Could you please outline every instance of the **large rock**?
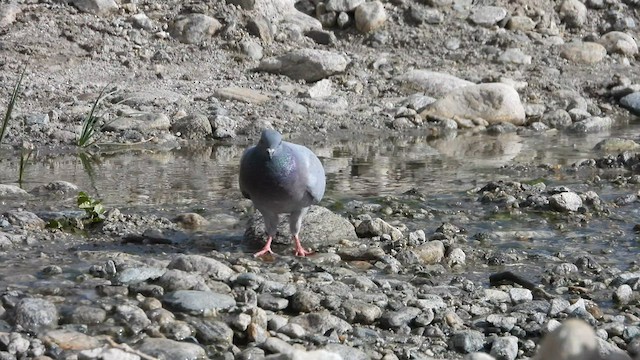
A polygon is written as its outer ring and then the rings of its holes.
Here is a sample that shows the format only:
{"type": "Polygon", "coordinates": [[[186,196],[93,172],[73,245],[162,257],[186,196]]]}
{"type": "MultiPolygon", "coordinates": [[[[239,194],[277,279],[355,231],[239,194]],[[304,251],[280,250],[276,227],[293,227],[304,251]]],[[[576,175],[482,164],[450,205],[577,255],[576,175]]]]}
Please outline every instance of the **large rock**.
{"type": "Polygon", "coordinates": [[[561,45],[560,55],[561,57],[578,64],[593,64],[601,61],[605,57],[607,52],[604,46],[598,43],[592,42],[573,42],[561,45]]]}
{"type": "MultiPolygon", "coordinates": [[[[321,206],[311,206],[306,216],[304,217],[300,236],[303,245],[307,246],[310,244],[334,244],[346,239],[357,239],[353,225],[346,219],[321,206]]],[[[250,220],[245,235],[245,241],[253,243],[258,247],[266,240],[266,235],[262,216],[257,210],[250,220]]],[[[272,240],[278,244],[292,244],[291,236],[289,232],[288,216],[282,216],[278,228],[278,235],[272,240]]]]}
{"type": "Polygon", "coordinates": [[[222,28],[222,24],[214,18],[203,14],[194,13],[192,14],[178,15],[169,26],[169,31],[172,36],[181,42],[189,44],[195,44],[200,43],[213,35],[222,28]]]}
{"type": "Polygon", "coordinates": [[[454,76],[449,74],[417,69],[419,70],[411,70],[394,78],[395,81],[400,83],[402,87],[411,92],[419,91],[424,93],[424,95],[432,97],[439,98],[456,89],[463,87],[474,85],[474,83],[454,76]]]}
{"type": "Polygon", "coordinates": [[[420,114],[424,117],[434,116],[440,118],[449,118],[460,122],[460,119],[474,120],[479,118],[484,120],[491,124],[506,122],[518,125],[523,125],[525,121],[525,111],[517,91],[512,87],[508,85],[500,83],[485,83],[481,84],[459,88],[450,92],[443,98],[430,105],[426,110],[420,114]]]}
{"type": "Polygon", "coordinates": [[[14,321],[16,326],[18,326],[28,332],[37,333],[41,331],[56,327],[58,323],[58,312],[55,305],[48,300],[37,298],[24,298],[18,302],[15,308],[15,314],[14,321]]]}
{"type": "Polygon", "coordinates": [[[25,198],[30,196],[31,195],[24,190],[17,186],[13,185],[4,184],[0,184],[0,198],[25,198]]]}
{"type": "Polygon", "coordinates": [[[599,39],[598,43],[604,46],[608,53],[619,53],[628,56],[633,56],[638,54],[638,47],[636,42],[631,35],[623,32],[616,31],[612,31],[605,34],[599,39]]]}
{"type": "Polygon", "coordinates": [[[339,54],[323,50],[309,49],[298,49],[281,56],[268,58],[261,61],[257,70],[284,75],[295,80],[304,80],[308,82],[316,81],[344,71],[348,62],[346,58],[339,54]]]}

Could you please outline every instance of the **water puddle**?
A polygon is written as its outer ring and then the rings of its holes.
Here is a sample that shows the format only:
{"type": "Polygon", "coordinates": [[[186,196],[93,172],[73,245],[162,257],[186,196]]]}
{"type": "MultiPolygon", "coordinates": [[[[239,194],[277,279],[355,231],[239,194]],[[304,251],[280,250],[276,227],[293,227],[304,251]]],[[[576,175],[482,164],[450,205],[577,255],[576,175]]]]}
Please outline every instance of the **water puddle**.
{"type": "MultiPolygon", "coordinates": [[[[493,236],[490,245],[512,249],[536,249],[548,255],[580,249],[609,254],[607,258],[611,263],[624,264],[639,247],[632,229],[634,223],[640,223],[640,210],[633,204],[617,210],[617,216],[625,221],[595,219],[583,228],[562,230],[535,214],[528,213],[518,218],[487,218],[486,212],[469,191],[496,180],[526,181],[541,177],[548,186],[565,185],[577,191],[587,179],[584,174],[572,175],[566,172],[551,173],[547,170],[533,171],[519,171],[511,165],[530,164],[533,169],[539,164],[566,165],[597,156],[592,150],[595,144],[609,136],[638,137],[640,126],[628,126],[607,133],[578,137],[555,133],[527,136],[508,134],[494,136],[468,133],[448,138],[432,139],[417,134],[332,142],[324,140],[312,147],[322,160],[326,169],[328,184],[323,206],[353,200],[367,201],[412,190],[425,194],[426,203],[421,205],[440,211],[441,216],[428,219],[408,219],[405,223],[413,230],[423,228],[428,235],[446,220],[466,228],[469,233],[492,232],[493,236]],[[621,250],[610,254],[611,246],[616,246],[621,250]]],[[[241,198],[237,183],[238,163],[244,147],[227,145],[178,149],[162,152],[144,150],[88,155],[35,156],[25,169],[22,186],[26,190],[57,180],[64,180],[75,184],[96,198],[102,199],[106,207],[117,207],[123,212],[154,214],[171,218],[181,212],[201,212],[206,218],[238,217],[235,207],[241,198]]],[[[240,237],[244,230],[244,223],[215,221],[208,230],[214,236],[240,237]]],[[[0,183],[7,184],[15,183],[19,172],[19,159],[1,159],[0,164],[0,183]]],[[[42,202],[39,198],[37,203],[25,204],[26,209],[33,210],[75,208],[73,201],[42,202]]],[[[596,191],[606,202],[633,190],[604,185],[596,191]]],[[[6,209],[17,207],[24,203],[5,202],[1,206],[6,209]]]]}

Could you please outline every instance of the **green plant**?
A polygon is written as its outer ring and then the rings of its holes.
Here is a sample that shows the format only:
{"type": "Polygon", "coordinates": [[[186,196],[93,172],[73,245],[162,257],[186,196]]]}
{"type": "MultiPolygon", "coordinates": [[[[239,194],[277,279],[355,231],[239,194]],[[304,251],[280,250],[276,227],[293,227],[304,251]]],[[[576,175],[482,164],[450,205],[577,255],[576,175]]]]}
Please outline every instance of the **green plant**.
{"type": "Polygon", "coordinates": [[[23,148],[20,155],[18,182],[19,186],[22,187],[23,178],[26,167],[30,158],[33,153],[33,148],[23,148]]]}
{"type": "Polygon", "coordinates": [[[91,109],[83,121],[83,127],[80,136],[77,141],[77,145],[81,147],[87,147],[96,143],[97,139],[96,135],[100,132],[103,126],[99,122],[101,116],[98,115],[98,111],[101,104],[104,99],[116,91],[106,92],[109,85],[107,85],[101,90],[93,104],[91,109]]]}
{"type": "Polygon", "coordinates": [[[0,143],[1,143],[5,134],[14,107],[19,93],[21,84],[26,71],[26,64],[22,70],[21,74],[16,83],[10,98],[0,130],[0,143]]]}
{"type": "Polygon", "coordinates": [[[85,192],[79,192],[77,200],[77,204],[79,208],[84,210],[87,216],[87,220],[84,222],[91,223],[99,223],[104,221],[105,217],[105,210],[103,206],[99,200],[94,199],[85,192]]]}

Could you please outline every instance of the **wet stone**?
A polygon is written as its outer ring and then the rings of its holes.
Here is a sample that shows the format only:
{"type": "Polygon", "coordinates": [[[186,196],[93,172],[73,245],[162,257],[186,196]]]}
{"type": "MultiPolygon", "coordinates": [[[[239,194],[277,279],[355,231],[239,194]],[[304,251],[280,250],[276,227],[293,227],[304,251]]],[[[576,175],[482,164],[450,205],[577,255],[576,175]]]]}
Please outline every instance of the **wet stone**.
{"type": "Polygon", "coordinates": [[[202,114],[194,114],[192,115],[188,115],[178,119],[171,125],[171,131],[177,134],[186,139],[203,139],[209,136],[213,133],[211,125],[208,118],[202,114]]]}
{"type": "Polygon", "coordinates": [[[0,184],[0,198],[10,198],[29,197],[30,195],[29,193],[17,186],[13,185],[4,184],[0,184]]]}
{"type": "Polygon", "coordinates": [[[115,318],[128,328],[132,333],[137,334],[146,329],[151,323],[144,311],[140,308],[136,306],[130,305],[120,305],[115,308],[115,318]]]}
{"type": "Polygon", "coordinates": [[[14,312],[15,312],[14,319],[15,324],[26,331],[37,333],[41,331],[55,327],[58,323],[58,312],[56,306],[52,303],[44,299],[34,298],[24,298],[17,303],[14,312]]]}
{"type": "Polygon", "coordinates": [[[97,324],[101,323],[106,319],[107,315],[106,311],[104,309],[92,306],[80,305],[82,306],[74,307],[68,315],[68,320],[70,323],[85,324],[97,324]]]}
{"type": "Polygon", "coordinates": [[[189,272],[197,272],[207,276],[215,280],[226,281],[236,273],[226,265],[219,261],[205,256],[197,255],[180,255],[171,261],[167,267],[170,269],[176,269],[189,272]]]}
{"type": "Polygon", "coordinates": [[[196,331],[196,337],[203,345],[220,345],[223,347],[227,347],[233,344],[233,340],[234,332],[225,322],[211,319],[204,319],[192,318],[188,321],[192,327],[193,326],[196,331]]]}
{"type": "Polygon", "coordinates": [[[231,295],[219,294],[208,291],[186,290],[179,290],[174,292],[168,293],[164,296],[163,300],[168,306],[177,310],[189,313],[205,315],[215,313],[216,311],[229,309],[237,304],[231,295]]]}
{"type": "Polygon", "coordinates": [[[413,307],[405,307],[397,311],[388,311],[383,314],[379,321],[382,326],[388,328],[397,328],[408,324],[421,313],[420,309],[413,307]]]}
{"type": "Polygon", "coordinates": [[[518,353],[518,338],[514,336],[504,336],[493,340],[490,352],[491,355],[500,360],[513,360],[517,357],[518,353]]]}
{"type": "Polygon", "coordinates": [[[349,346],[343,344],[339,344],[333,343],[335,344],[328,344],[323,348],[331,353],[338,354],[342,359],[355,360],[369,360],[370,356],[362,350],[349,346]]]}
{"type": "Polygon", "coordinates": [[[621,304],[626,304],[630,303],[633,298],[633,292],[632,287],[626,284],[623,284],[618,287],[615,291],[613,295],[613,299],[616,303],[621,304]]]}
{"type": "Polygon", "coordinates": [[[136,347],[137,350],[148,355],[169,360],[172,359],[179,360],[194,360],[206,358],[205,350],[200,346],[196,344],[176,341],[168,339],[154,338],[145,338],[136,347]]]}
{"type": "Polygon", "coordinates": [[[290,322],[300,325],[310,334],[323,334],[330,330],[334,330],[340,333],[351,331],[352,327],[349,323],[335,316],[328,312],[319,312],[315,313],[310,313],[297,316],[290,319],[290,322]]]}
{"type": "Polygon", "coordinates": [[[197,290],[206,291],[210,290],[206,283],[205,277],[197,273],[193,273],[175,269],[167,269],[164,273],[156,282],[163,287],[166,291],[187,290],[197,290]]]}
{"type": "Polygon", "coordinates": [[[569,212],[573,212],[577,211],[582,205],[582,200],[579,195],[573,192],[563,192],[561,193],[552,195],[549,199],[550,204],[554,209],[558,211],[569,212]]]}
{"type": "Polygon", "coordinates": [[[637,115],[640,115],[640,92],[634,92],[632,93],[627,95],[623,97],[619,100],[621,105],[633,113],[637,115]]]}
{"type": "Polygon", "coordinates": [[[56,344],[63,349],[76,350],[94,349],[101,346],[102,344],[98,339],[76,331],[61,329],[48,331],[43,336],[45,341],[56,344]]]}
{"type": "Polygon", "coordinates": [[[480,332],[476,330],[465,330],[454,333],[451,339],[451,343],[453,348],[459,352],[464,353],[470,353],[475,352],[480,350],[484,347],[485,339],[484,335],[480,332]]]}
{"type": "Polygon", "coordinates": [[[278,297],[268,293],[258,294],[258,306],[266,310],[276,311],[283,310],[288,307],[290,301],[282,297],[278,297]]]}
{"type": "Polygon", "coordinates": [[[382,316],[382,310],[378,306],[356,299],[350,299],[344,301],[341,305],[341,312],[346,320],[351,323],[373,324],[373,323],[382,316]]]}
{"type": "Polygon", "coordinates": [[[320,307],[321,297],[313,291],[303,290],[299,291],[292,297],[290,305],[293,310],[299,312],[311,312],[318,309],[320,307]]]}
{"type": "Polygon", "coordinates": [[[119,284],[132,284],[139,283],[150,280],[154,280],[160,278],[167,270],[162,268],[143,266],[145,267],[133,267],[124,269],[118,272],[115,278],[115,282],[119,284]]]}
{"type": "Polygon", "coordinates": [[[46,225],[44,221],[35,214],[31,212],[25,211],[11,210],[2,214],[8,221],[12,225],[23,228],[28,229],[43,229],[46,225]]]}

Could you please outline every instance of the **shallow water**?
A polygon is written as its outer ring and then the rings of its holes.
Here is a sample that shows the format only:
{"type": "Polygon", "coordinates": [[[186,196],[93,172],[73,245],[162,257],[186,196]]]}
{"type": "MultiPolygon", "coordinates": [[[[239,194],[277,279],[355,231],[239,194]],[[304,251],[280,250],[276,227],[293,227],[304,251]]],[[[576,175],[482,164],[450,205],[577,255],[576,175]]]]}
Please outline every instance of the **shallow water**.
{"type": "MultiPolygon", "coordinates": [[[[553,132],[531,136],[508,134],[496,136],[468,133],[448,138],[432,139],[418,134],[337,142],[325,141],[311,147],[322,159],[327,173],[328,185],[323,206],[354,199],[366,201],[387,195],[398,195],[412,189],[425,194],[427,201],[423,206],[440,211],[442,215],[429,220],[409,220],[405,222],[411,230],[422,229],[429,235],[445,220],[466,228],[469,233],[488,232],[493,233],[491,246],[503,247],[507,250],[533,250],[552,255],[577,249],[606,254],[606,260],[621,265],[627,263],[638,247],[632,225],[640,222],[640,212],[634,204],[616,210],[616,215],[625,221],[595,219],[582,229],[557,230],[555,225],[534,214],[513,218],[488,218],[486,206],[474,201],[475,197],[470,190],[496,180],[526,181],[541,177],[547,185],[566,185],[575,190],[584,190],[584,182],[589,180],[589,174],[572,175],[565,172],[551,173],[543,170],[518,172],[510,165],[529,164],[531,169],[540,164],[565,165],[600,156],[591,149],[602,139],[611,136],[638,137],[640,126],[626,126],[607,133],[578,137],[553,132]],[[613,245],[619,250],[610,254],[613,245]]],[[[96,156],[70,154],[58,156],[37,156],[27,165],[22,186],[26,191],[54,180],[64,180],[75,184],[96,198],[102,199],[106,207],[118,207],[124,212],[148,213],[171,217],[184,211],[197,211],[210,219],[221,216],[238,217],[234,207],[241,198],[237,184],[238,162],[244,147],[227,145],[177,149],[161,152],[145,150],[111,152],[96,156]]],[[[243,224],[215,220],[208,230],[214,235],[240,237],[243,231],[243,224]]],[[[0,160],[0,183],[16,183],[19,164],[13,159],[0,160]]],[[[71,198],[67,202],[32,203],[25,207],[30,210],[74,208],[71,198]]],[[[606,185],[596,191],[607,202],[622,194],[632,193],[634,189],[619,189],[606,185]]],[[[4,203],[3,208],[15,207],[20,204],[4,203]]]]}

